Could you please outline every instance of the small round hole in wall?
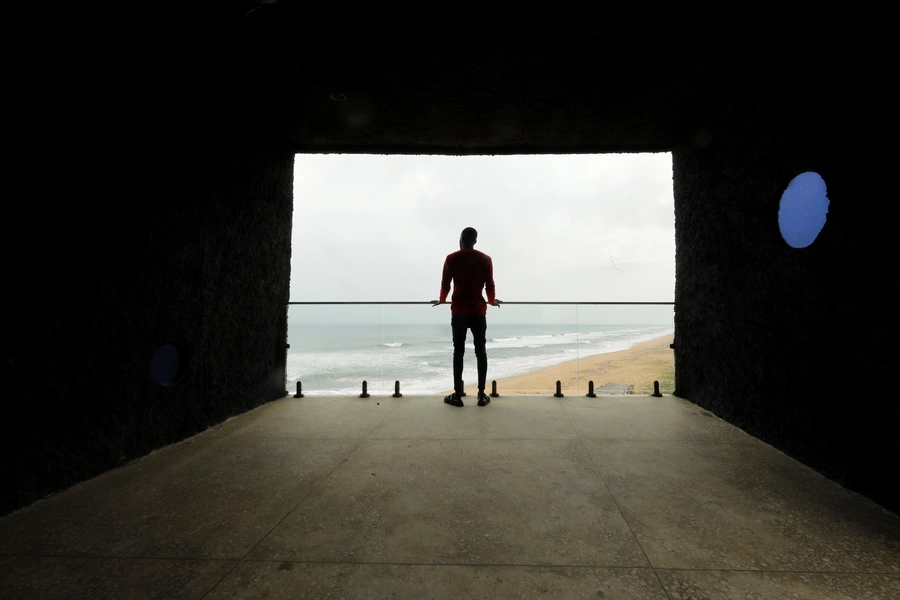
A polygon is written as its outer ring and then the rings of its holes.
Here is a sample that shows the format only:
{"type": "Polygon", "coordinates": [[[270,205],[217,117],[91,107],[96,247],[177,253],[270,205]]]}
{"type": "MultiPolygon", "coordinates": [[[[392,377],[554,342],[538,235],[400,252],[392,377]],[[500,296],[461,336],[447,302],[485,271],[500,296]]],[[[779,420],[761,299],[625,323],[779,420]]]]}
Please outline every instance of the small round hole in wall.
{"type": "Polygon", "coordinates": [[[828,198],[825,182],[819,174],[814,172],[805,172],[792,179],[783,193],[780,202],[778,216],[779,229],[784,240],[793,248],[804,248],[812,244],[824,226],[830,202],[828,198]]]}
{"type": "Polygon", "coordinates": [[[151,362],[151,373],[153,380],[160,384],[167,384],[173,381],[178,374],[180,366],[180,354],[178,350],[174,345],[166,344],[159,347],[156,351],[151,362]]]}

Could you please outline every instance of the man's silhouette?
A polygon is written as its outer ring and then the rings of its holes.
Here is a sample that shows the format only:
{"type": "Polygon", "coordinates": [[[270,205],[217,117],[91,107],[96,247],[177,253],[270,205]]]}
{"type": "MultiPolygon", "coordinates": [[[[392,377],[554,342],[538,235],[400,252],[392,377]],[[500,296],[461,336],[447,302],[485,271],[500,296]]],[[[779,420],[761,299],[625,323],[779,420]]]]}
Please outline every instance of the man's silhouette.
{"type": "Polygon", "coordinates": [[[454,393],[445,397],[445,403],[462,408],[463,385],[462,376],[467,329],[472,329],[478,372],[478,406],[485,406],[491,401],[485,390],[487,369],[486,342],[486,318],[487,304],[499,307],[500,301],[495,298],[492,261],[488,255],[473,249],[478,237],[475,228],[467,227],[462,231],[459,241],[460,250],[447,255],[444,263],[439,300],[434,301],[433,307],[446,302],[453,281],[453,291],[451,303],[451,323],[454,349],[453,362],[454,393]],[[482,289],[487,291],[487,302],[482,295],[482,289]]]}

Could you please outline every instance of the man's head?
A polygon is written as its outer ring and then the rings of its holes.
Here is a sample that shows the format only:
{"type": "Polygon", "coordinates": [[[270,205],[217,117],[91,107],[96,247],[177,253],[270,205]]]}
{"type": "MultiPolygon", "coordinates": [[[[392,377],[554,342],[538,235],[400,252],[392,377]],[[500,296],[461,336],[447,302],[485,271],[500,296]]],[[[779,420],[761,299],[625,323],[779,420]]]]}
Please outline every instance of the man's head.
{"type": "Polygon", "coordinates": [[[460,236],[459,243],[461,249],[472,249],[477,241],[477,232],[473,227],[468,227],[463,229],[460,236]]]}

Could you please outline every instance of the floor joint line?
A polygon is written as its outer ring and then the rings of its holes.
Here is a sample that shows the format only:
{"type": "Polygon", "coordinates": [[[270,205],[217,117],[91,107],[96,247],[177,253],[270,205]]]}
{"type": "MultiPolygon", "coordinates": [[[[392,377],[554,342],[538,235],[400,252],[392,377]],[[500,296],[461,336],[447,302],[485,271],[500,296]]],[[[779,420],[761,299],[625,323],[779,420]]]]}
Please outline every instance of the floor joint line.
{"type": "MultiPolygon", "coordinates": [[[[617,500],[603,477],[592,456],[587,448],[583,438],[577,430],[575,431],[583,450],[590,461],[597,476],[600,480],[616,507],[623,520],[631,533],[635,542],[641,550],[648,564],[656,577],[659,584],[668,599],[672,600],[657,571],[635,533],[617,500]]],[[[563,411],[575,430],[574,424],[571,421],[571,417],[563,405],[563,411]]]]}
{"type": "Polygon", "coordinates": [[[345,455],[344,459],[337,463],[332,469],[310,488],[308,492],[302,496],[298,502],[288,510],[282,518],[273,526],[239,559],[235,563],[201,598],[204,598],[223,582],[273,531],[316,490],[320,485],[334,474],[355,452],[372,434],[398,407],[400,403],[398,403],[372,429],[366,437],[359,440],[357,444],[345,455]]]}

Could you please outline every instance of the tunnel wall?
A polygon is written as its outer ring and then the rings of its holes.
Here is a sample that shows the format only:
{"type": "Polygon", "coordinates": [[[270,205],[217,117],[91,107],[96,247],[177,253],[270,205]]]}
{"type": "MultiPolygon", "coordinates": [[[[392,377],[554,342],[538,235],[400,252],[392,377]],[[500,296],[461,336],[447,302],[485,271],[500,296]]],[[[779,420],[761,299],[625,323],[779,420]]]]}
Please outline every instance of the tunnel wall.
{"type": "Polygon", "coordinates": [[[867,496],[896,513],[900,507],[895,475],[897,403],[889,398],[896,368],[890,359],[895,317],[896,237],[884,203],[890,165],[875,140],[882,128],[871,99],[862,97],[849,104],[829,102],[823,97],[790,105],[776,95],[733,103],[697,130],[691,141],[673,152],[676,223],[676,295],[675,336],[676,394],[696,403],[844,485],[867,496]],[[825,225],[811,246],[792,249],[781,237],[777,220],[781,196],[791,179],[807,170],[819,173],[825,181],[830,204],[825,225]]]}
{"type": "MultiPolygon", "coordinates": [[[[16,240],[7,246],[16,293],[7,295],[4,314],[6,393],[16,414],[0,421],[0,442],[3,448],[0,511],[4,513],[181,439],[284,394],[291,235],[293,153],[221,152],[206,148],[173,148],[145,153],[120,153],[70,161],[77,166],[65,195],[24,203],[14,225],[16,240]],[[151,377],[151,360],[162,344],[172,344],[181,352],[181,370],[174,381],[162,386],[151,377]],[[87,163],[103,167],[88,170],[87,163]]],[[[66,179],[65,159],[51,177],[66,179]]]]}

